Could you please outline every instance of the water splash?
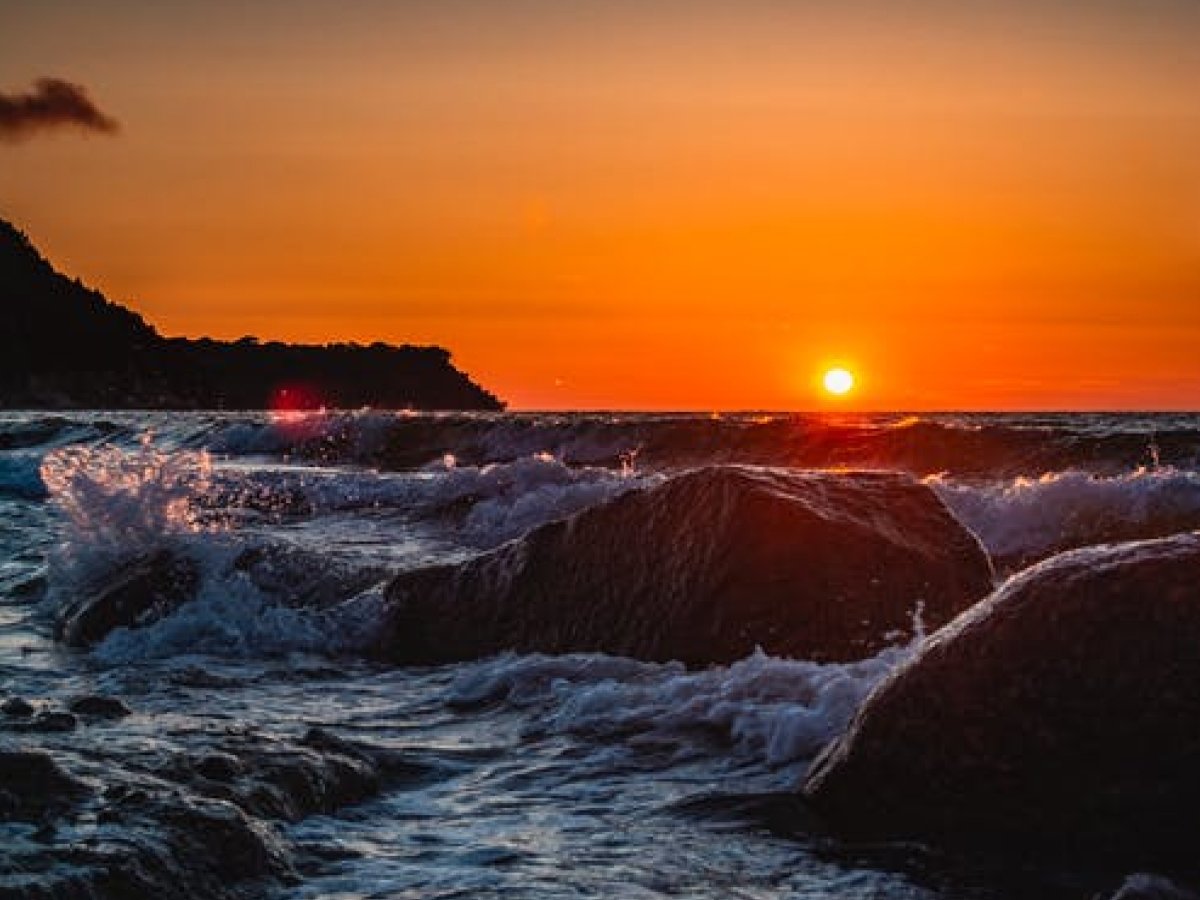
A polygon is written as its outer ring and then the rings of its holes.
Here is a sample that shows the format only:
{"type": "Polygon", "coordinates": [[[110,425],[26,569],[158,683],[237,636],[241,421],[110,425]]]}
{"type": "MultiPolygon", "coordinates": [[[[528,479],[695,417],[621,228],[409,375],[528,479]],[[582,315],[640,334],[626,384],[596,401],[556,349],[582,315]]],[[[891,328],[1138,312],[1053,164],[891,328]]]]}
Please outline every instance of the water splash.
{"type": "Polygon", "coordinates": [[[155,446],[152,435],[146,434],[134,452],[110,445],[65,447],[46,454],[39,471],[53,502],[65,513],[70,524],[70,540],[96,549],[109,548],[126,552],[151,547],[161,542],[164,535],[194,533],[218,527],[204,518],[194,501],[212,486],[213,462],[207,451],[164,451],[155,446]]]}

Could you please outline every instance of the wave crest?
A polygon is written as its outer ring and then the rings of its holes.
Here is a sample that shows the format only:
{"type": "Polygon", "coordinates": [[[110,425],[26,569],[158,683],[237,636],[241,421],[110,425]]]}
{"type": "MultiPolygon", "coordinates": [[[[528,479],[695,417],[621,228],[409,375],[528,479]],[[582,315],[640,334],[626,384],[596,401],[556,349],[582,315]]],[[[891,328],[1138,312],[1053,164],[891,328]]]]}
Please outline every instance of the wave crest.
{"type": "Polygon", "coordinates": [[[1157,537],[1200,527],[1200,472],[1167,468],[1157,469],[1139,468],[1129,473],[1105,477],[1076,469],[977,485],[937,475],[926,480],[958,518],[979,536],[991,555],[1005,568],[1023,564],[1063,550],[1102,542],[1157,537]]]}
{"type": "Polygon", "coordinates": [[[455,679],[448,692],[451,704],[460,707],[499,703],[533,713],[533,734],[572,734],[633,743],[646,742],[694,749],[697,732],[706,733],[719,744],[732,746],[741,755],[778,767],[810,759],[824,744],[842,731],[875,684],[913,655],[922,638],[919,634],[908,645],[889,647],[873,657],[856,662],[822,664],[771,657],[760,650],[730,665],[689,672],[680,664],[655,664],[596,654],[501,656],[472,665],[455,679]]]}

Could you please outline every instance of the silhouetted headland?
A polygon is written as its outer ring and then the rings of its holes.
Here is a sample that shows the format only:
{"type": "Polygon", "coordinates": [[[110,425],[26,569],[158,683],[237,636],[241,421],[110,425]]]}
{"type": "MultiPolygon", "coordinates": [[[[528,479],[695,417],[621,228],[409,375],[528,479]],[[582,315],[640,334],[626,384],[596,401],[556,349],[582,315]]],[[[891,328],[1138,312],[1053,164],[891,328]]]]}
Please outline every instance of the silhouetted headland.
{"type": "Polygon", "coordinates": [[[282,408],[289,409],[381,407],[387,408],[500,410],[504,404],[451,364],[449,351],[437,346],[370,344],[297,345],[246,338],[231,342],[208,339],[164,338],[139,315],[55,270],[20,230],[0,219],[0,408],[250,409],[282,408]]]}

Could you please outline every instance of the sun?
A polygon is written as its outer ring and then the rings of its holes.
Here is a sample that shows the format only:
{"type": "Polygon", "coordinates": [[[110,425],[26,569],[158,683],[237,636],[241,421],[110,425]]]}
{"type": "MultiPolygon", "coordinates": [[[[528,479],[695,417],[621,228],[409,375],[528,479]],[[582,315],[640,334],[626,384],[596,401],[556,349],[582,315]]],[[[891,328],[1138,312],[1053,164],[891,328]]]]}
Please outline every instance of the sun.
{"type": "Polygon", "coordinates": [[[854,388],[855,380],[854,375],[846,369],[838,367],[827,370],[823,377],[823,386],[828,393],[839,396],[845,395],[854,388]]]}

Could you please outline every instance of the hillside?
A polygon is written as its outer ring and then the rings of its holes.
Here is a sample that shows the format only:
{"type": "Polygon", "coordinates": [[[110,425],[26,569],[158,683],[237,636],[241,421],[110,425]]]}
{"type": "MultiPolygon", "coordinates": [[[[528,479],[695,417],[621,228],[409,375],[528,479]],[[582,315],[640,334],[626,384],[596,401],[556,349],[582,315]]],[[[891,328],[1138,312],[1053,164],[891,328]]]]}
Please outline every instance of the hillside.
{"type": "Polygon", "coordinates": [[[296,345],[245,338],[236,342],[164,338],[139,315],[55,270],[21,231],[0,218],[0,408],[239,409],[341,407],[498,410],[503,403],[451,364],[449,352],[441,347],[375,344],[296,345]]]}

